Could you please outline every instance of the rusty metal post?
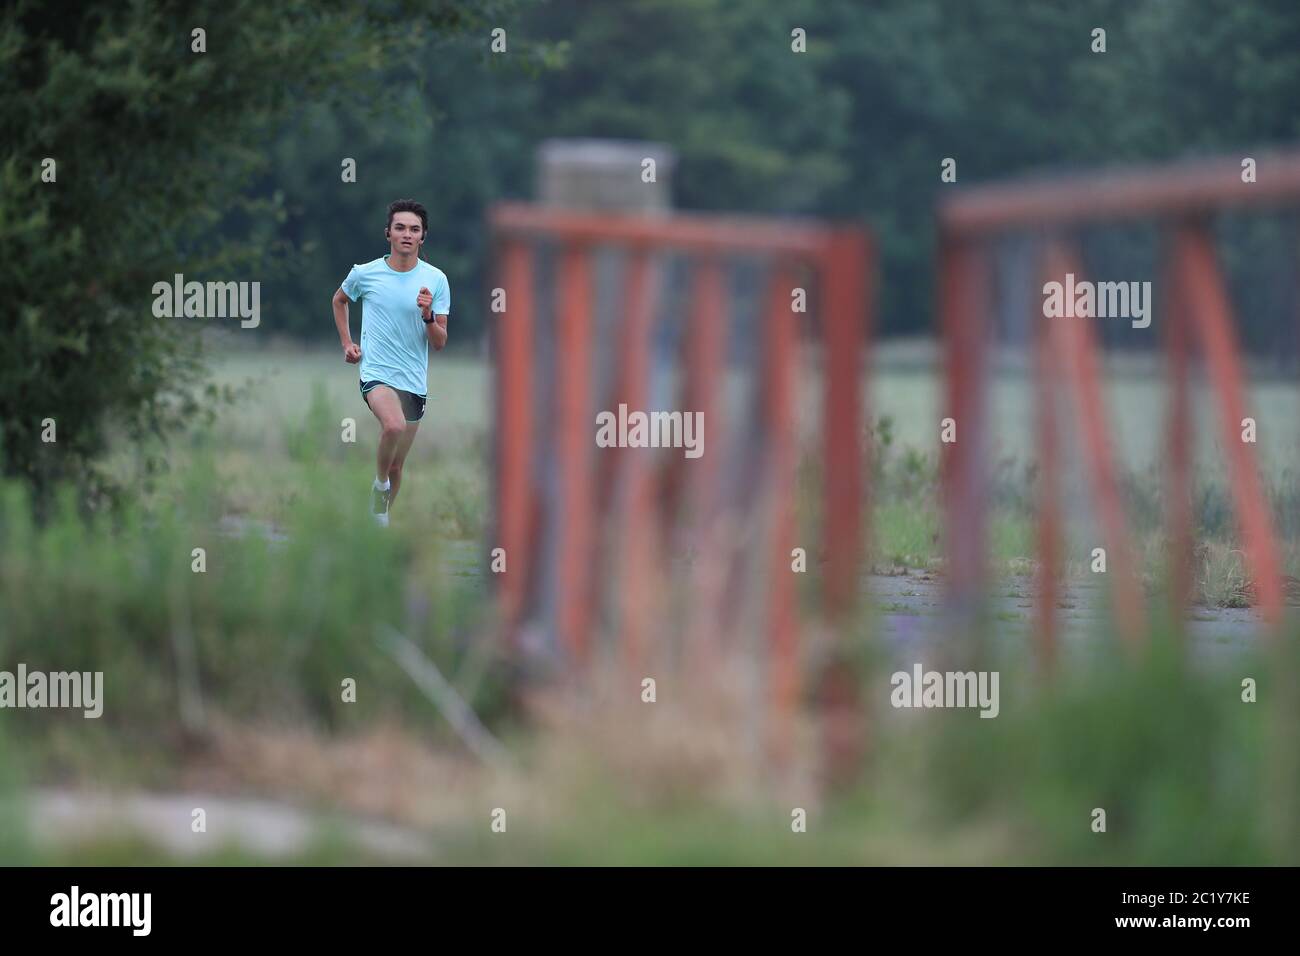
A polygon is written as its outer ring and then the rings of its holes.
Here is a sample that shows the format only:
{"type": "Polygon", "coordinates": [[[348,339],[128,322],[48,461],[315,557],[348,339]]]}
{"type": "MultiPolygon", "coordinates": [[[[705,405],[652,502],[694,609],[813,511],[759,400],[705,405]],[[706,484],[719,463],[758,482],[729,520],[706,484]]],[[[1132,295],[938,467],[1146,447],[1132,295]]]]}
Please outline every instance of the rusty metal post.
{"type": "Polygon", "coordinates": [[[792,753],[794,718],[799,698],[797,595],[790,561],[796,531],[794,494],[797,445],[797,421],[795,413],[797,386],[795,374],[798,345],[797,328],[791,302],[791,291],[796,281],[788,262],[776,261],[768,288],[763,337],[763,416],[768,430],[768,454],[765,471],[771,505],[767,513],[772,523],[767,564],[767,643],[769,658],[768,675],[772,707],[771,748],[777,763],[784,763],[792,753]]]}
{"type": "MultiPolygon", "coordinates": [[[[1132,646],[1143,639],[1144,602],[1136,573],[1135,557],[1127,532],[1128,523],[1125,516],[1105,420],[1096,331],[1090,318],[1073,317],[1056,320],[1054,328],[1074,395],[1076,411],[1084,442],[1094,504],[1109,554],[1108,568],[1116,621],[1122,637],[1132,646]]],[[[1049,273],[1064,283],[1066,274],[1083,275],[1082,261],[1073,245],[1058,241],[1048,245],[1049,273]]]]}
{"type": "Polygon", "coordinates": [[[1189,342],[1187,309],[1181,264],[1172,248],[1166,250],[1164,273],[1167,296],[1164,337],[1168,358],[1169,398],[1166,471],[1168,476],[1168,496],[1166,508],[1166,522],[1168,557],[1169,612],[1172,626],[1181,631],[1184,624],[1183,617],[1192,593],[1192,529],[1191,444],[1189,380],[1189,342]]]}
{"type": "Polygon", "coordinates": [[[589,415],[592,403],[590,398],[592,298],[589,246],[577,242],[565,245],[560,259],[557,324],[557,373],[556,448],[560,472],[560,554],[557,626],[562,644],[577,664],[584,665],[589,661],[590,589],[591,535],[591,458],[594,446],[594,421],[589,415]]]}
{"type": "MultiPolygon", "coordinates": [[[[618,529],[619,567],[619,619],[625,661],[632,667],[641,666],[646,656],[645,638],[649,607],[657,589],[657,568],[659,553],[653,500],[655,483],[651,449],[618,449],[619,474],[624,492],[620,508],[623,518],[618,529]]],[[[656,308],[651,255],[649,247],[638,245],[630,251],[624,302],[625,323],[621,345],[619,397],[632,410],[646,410],[649,396],[649,371],[652,358],[652,333],[656,308]]]]}
{"type": "Polygon", "coordinates": [[[687,608],[681,640],[684,665],[700,674],[709,675],[719,655],[723,597],[726,579],[727,530],[720,486],[722,450],[726,449],[725,412],[729,299],[724,261],[715,254],[706,254],[695,261],[690,312],[688,318],[684,415],[698,414],[706,437],[703,456],[692,460],[678,455],[672,463],[682,477],[685,492],[679,536],[692,553],[691,573],[685,583],[687,608]]]}
{"type": "MultiPolygon", "coordinates": [[[[1054,672],[1057,653],[1058,619],[1063,540],[1061,501],[1060,463],[1056,387],[1060,380],[1060,358],[1057,352],[1058,340],[1036,297],[1030,297],[1038,307],[1030,317],[1035,358],[1034,369],[1036,432],[1039,451],[1037,544],[1038,558],[1036,589],[1038,600],[1034,633],[1036,662],[1041,675],[1047,676],[1054,672]]],[[[1048,279],[1048,259],[1044,256],[1041,272],[1048,279]]]]}
{"type": "Polygon", "coordinates": [[[496,470],[497,545],[503,548],[507,567],[499,580],[500,615],[508,639],[513,643],[530,578],[531,568],[529,525],[531,520],[532,458],[533,251],[523,240],[504,241],[502,281],[507,305],[495,324],[498,353],[495,379],[497,455],[496,470]]]}
{"type": "Polygon", "coordinates": [[[1204,223],[1188,223],[1179,227],[1176,239],[1192,326],[1207,364],[1220,408],[1221,439],[1228,458],[1235,508],[1254,576],[1258,602],[1269,625],[1276,629],[1282,614],[1282,584],[1279,557],[1268,500],[1254,459],[1239,435],[1245,413],[1245,389],[1236,337],[1233,329],[1230,304],[1216,263],[1208,230],[1204,223]]]}
{"type": "MultiPolygon", "coordinates": [[[[721,258],[707,254],[696,262],[687,335],[685,412],[701,412],[712,447],[717,450],[722,439],[728,317],[726,275],[721,258]]],[[[706,453],[693,461],[682,458],[687,475],[687,514],[691,524],[707,516],[716,500],[719,474],[719,454],[708,454],[706,445],[706,453]]]]}
{"type": "MultiPolygon", "coordinates": [[[[942,416],[953,420],[955,441],[941,443],[945,520],[945,543],[948,603],[955,627],[969,632],[984,602],[987,498],[980,446],[983,435],[983,386],[987,331],[985,291],[987,279],[980,253],[973,242],[945,237],[940,244],[939,316],[945,342],[945,378],[947,386],[942,416]]],[[[978,639],[978,631],[971,631],[971,636],[978,639]]]]}

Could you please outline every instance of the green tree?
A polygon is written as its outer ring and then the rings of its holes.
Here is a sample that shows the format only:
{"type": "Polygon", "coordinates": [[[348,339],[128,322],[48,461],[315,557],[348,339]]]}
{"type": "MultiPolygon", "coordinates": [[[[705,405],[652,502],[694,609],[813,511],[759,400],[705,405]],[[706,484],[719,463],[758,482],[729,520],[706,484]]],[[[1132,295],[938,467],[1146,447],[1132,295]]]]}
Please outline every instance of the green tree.
{"type": "Polygon", "coordinates": [[[0,284],[14,299],[1,320],[7,346],[0,358],[0,454],[5,472],[27,478],[41,494],[58,479],[76,479],[96,501],[112,486],[95,464],[113,425],[135,438],[162,433],[217,399],[199,388],[201,360],[193,321],[154,318],[152,286],[180,272],[189,280],[260,281],[286,252],[283,194],[249,189],[270,158],[267,146],[288,118],[313,103],[360,102],[375,118],[388,115],[428,49],[453,37],[482,36],[511,3],[487,2],[357,4],[343,0],[289,0],[278,4],[233,0],[218,5],[114,0],[78,4],[73,16],[27,0],[0,12],[0,284]],[[56,442],[41,441],[44,420],[54,420],[56,442]],[[41,179],[46,157],[55,163],[53,181],[41,179]]]}

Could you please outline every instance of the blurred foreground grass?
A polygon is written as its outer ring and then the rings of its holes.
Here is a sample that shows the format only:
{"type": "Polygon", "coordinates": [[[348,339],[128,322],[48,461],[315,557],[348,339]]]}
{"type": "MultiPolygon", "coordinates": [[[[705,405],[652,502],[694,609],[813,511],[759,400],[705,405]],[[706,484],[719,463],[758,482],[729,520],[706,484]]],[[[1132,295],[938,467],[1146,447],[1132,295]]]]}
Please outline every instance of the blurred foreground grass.
{"type": "MultiPolygon", "coordinates": [[[[0,712],[0,795],[19,796],[35,785],[174,789],[193,781],[195,765],[221,764],[223,785],[329,810],[378,813],[428,835],[430,863],[1300,863],[1295,821],[1298,797],[1295,633],[1284,652],[1258,653],[1222,668],[1188,667],[1157,633],[1152,654],[1132,662],[1102,634],[1082,666],[1048,687],[1026,671],[1027,647],[1002,647],[1002,714],[986,721],[972,711],[893,711],[873,620],[865,607],[851,639],[869,749],[860,777],[832,795],[816,783],[820,744],[807,727],[798,771],[778,785],[743,743],[755,734],[755,711],[714,709],[726,688],[677,693],[668,679],[653,710],[608,708],[571,688],[552,689],[524,721],[513,675],[483,638],[487,617],[482,562],[487,504],[487,379],[481,363],[460,357],[432,369],[429,410],[388,532],[374,528],[367,514],[375,431],[350,370],[326,356],[272,354],[219,367],[218,379],[248,385],[245,399],[171,445],[169,470],[146,476],[124,450],[112,464],[139,492],[121,515],[84,521],[67,494],[48,525],[34,525],[25,491],[11,483],[0,488],[0,667],[104,671],[107,705],[100,721],[48,710],[0,712]],[[376,641],[385,624],[405,635],[444,672],[515,755],[518,765],[503,776],[469,761],[442,718],[376,641]],[[489,811],[500,805],[510,811],[509,837],[489,831],[489,811]],[[808,810],[808,833],[791,832],[791,808],[808,810]],[[1242,703],[1241,681],[1256,680],[1260,702],[1242,703]],[[357,703],[342,703],[343,679],[357,681],[357,703]],[[1093,808],[1107,811],[1107,832],[1092,832],[1093,808]],[[349,416],[357,422],[356,444],[339,440],[349,416]],[[195,548],[203,548],[206,571],[194,571],[195,548]],[[258,747],[245,738],[290,743],[258,747]]],[[[925,567],[939,557],[934,444],[921,402],[908,404],[913,373],[877,383],[883,406],[912,410],[876,434],[875,561],[925,567]]],[[[29,846],[12,799],[0,800],[0,859],[42,862],[165,862],[165,853],[123,833],[77,852],[29,846]]],[[[1004,467],[992,524],[995,555],[1010,562],[1033,553],[1026,484],[1004,467]]],[[[282,862],[363,862],[365,851],[325,838],[282,862]]],[[[215,864],[257,861],[250,851],[226,848],[201,859],[215,864]]]]}
{"type": "MultiPolygon", "coordinates": [[[[971,711],[893,711],[876,706],[865,720],[872,739],[865,766],[853,784],[828,794],[799,773],[783,778],[739,753],[747,728],[720,718],[707,702],[660,699],[652,716],[615,707],[576,706],[571,698],[553,705],[574,710],[556,724],[542,718],[511,742],[521,768],[503,777],[481,768],[455,783],[424,779],[420,799],[436,817],[404,819],[427,847],[418,859],[439,864],[865,864],[1294,865],[1300,858],[1296,826],[1300,787],[1294,756],[1296,744],[1295,654],[1285,664],[1259,656],[1230,673],[1209,674],[1185,667],[1173,654],[1156,651],[1137,663],[1112,654],[1046,688],[1011,664],[1002,666],[1002,713],[990,721],[971,711]],[[1260,703],[1241,702],[1241,675],[1258,680],[1260,703]],[[506,833],[491,832],[491,814],[498,807],[509,813],[506,833]],[[792,832],[792,810],[807,812],[807,833],[792,832]],[[1093,829],[1098,808],[1106,812],[1105,833],[1093,829]]],[[[170,858],[143,839],[112,833],[81,851],[24,847],[20,828],[6,832],[4,850],[9,862],[158,863],[170,858]]],[[[376,862],[383,858],[323,832],[309,845],[274,862],[324,864],[376,862]]],[[[225,847],[193,859],[215,865],[265,861],[253,848],[225,847]]],[[[864,695],[872,701],[888,698],[888,674],[870,666],[862,672],[864,695]]],[[[429,719],[409,731],[432,747],[429,719]]],[[[816,753],[815,738],[809,733],[804,757],[816,753]]]]}

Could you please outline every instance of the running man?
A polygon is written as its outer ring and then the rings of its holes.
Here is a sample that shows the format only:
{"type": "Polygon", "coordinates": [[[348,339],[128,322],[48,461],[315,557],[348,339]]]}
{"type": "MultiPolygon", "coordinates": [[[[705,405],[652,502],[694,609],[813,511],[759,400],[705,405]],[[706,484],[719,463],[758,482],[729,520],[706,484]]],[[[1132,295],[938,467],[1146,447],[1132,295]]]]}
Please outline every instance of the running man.
{"type": "Polygon", "coordinates": [[[440,351],[447,343],[450,294],[447,278],[441,271],[418,257],[427,233],[427,210],[415,200],[398,200],[390,204],[385,232],[391,251],[379,259],[354,266],[332,299],[334,317],[346,363],[359,364],[360,394],[381,425],[371,509],[378,524],[387,527],[390,508],[400,489],[403,465],[423,417],[427,394],[428,344],[440,351]],[[360,346],[352,341],[349,324],[349,303],[365,300],[360,346]]]}

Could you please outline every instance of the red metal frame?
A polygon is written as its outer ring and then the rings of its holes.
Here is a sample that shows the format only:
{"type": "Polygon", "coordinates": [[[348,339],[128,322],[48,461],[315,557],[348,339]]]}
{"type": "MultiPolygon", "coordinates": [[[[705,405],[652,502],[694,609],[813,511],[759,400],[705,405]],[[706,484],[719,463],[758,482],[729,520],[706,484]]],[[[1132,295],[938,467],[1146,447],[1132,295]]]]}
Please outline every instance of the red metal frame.
{"type": "MultiPolygon", "coordinates": [[[[946,346],[946,414],[958,420],[958,443],[942,447],[949,599],[960,612],[977,606],[984,582],[984,540],[981,450],[987,310],[983,286],[988,271],[978,252],[986,239],[1006,232],[1065,228],[1089,222],[1147,218],[1165,219],[1174,234],[1165,271],[1170,297],[1163,340],[1168,353],[1171,400],[1168,425],[1169,491],[1166,520],[1170,551],[1171,598],[1176,609],[1183,608],[1191,590],[1190,416],[1188,390],[1190,351],[1194,343],[1206,360],[1220,409],[1221,438],[1228,457],[1236,512],[1256,584],[1258,602],[1269,625],[1280,621],[1282,598],[1281,567],[1270,511],[1251,449],[1240,440],[1239,427],[1246,410],[1244,378],[1228,299],[1204,217],[1219,209],[1300,203],[1300,152],[1258,157],[1258,182],[1242,183],[1240,157],[1095,175],[1013,183],[966,190],[940,204],[940,319],[946,346]]],[[[1117,626],[1130,641],[1139,637],[1144,614],[1104,420],[1095,328],[1086,320],[1064,319],[1035,329],[1035,372],[1041,475],[1038,541],[1040,605],[1036,633],[1039,660],[1049,669],[1055,654],[1055,614],[1062,534],[1058,504],[1060,464],[1050,381],[1062,372],[1075,396],[1094,500],[1108,550],[1117,626]]],[[[1081,273],[1080,257],[1066,241],[1054,237],[1045,251],[1045,273],[1058,281],[1067,272],[1081,273]]]]}
{"type": "Polygon", "coordinates": [[[1161,218],[1179,218],[1231,208],[1245,208],[1295,203],[1300,196],[1300,151],[1257,156],[1257,182],[1242,182],[1241,156],[1039,180],[1022,180],[964,190],[940,205],[940,224],[945,236],[979,239],[993,234],[1047,226],[1071,226],[1090,222],[1161,218]]]}
{"type": "Polygon", "coordinates": [[[1251,452],[1240,436],[1241,421],[1246,415],[1244,380],[1228,297],[1216,263],[1208,230],[1202,223],[1188,223],[1178,229],[1175,239],[1175,257],[1180,266],[1180,277],[1185,289],[1192,330],[1204,356],[1220,405],[1221,438],[1230,468],[1233,496],[1247,555],[1253,565],[1259,603],[1269,622],[1275,624],[1280,620],[1282,601],[1280,562],[1267,498],[1251,452]]]}
{"type": "MultiPolygon", "coordinates": [[[[537,509],[551,507],[533,490],[533,431],[553,427],[558,471],[558,566],[554,571],[556,622],[562,645],[579,667],[593,658],[593,608],[604,607],[607,557],[619,566],[615,616],[626,661],[639,664],[648,654],[646,619],[666,572],[656,502],[673,484],[641,455],[595,448],[590,411],[593,314],[591,259],[596,245],[620,245],[629,252],[618,353],[616,402],[646,408],[655,304],[654,257],[667,252],[687,253],[694,261],[682,408],[705,413],[709,429],[704,458],[674,465],[685,478],[681,505],[696,534],[705,539],[722,504],[719,467],[729,297],[723,259],[740,254],[762,254],[773,261],[764,307],[761,416],[764,424],[764,484],[772,493],[757,520],[770,529],[764,541],[770,690],[780,747],[788,746],[790,719],[799,697],[797,588],[789,565],[795,541],[798,318],[790,302],[797,269],[812,268],[822,289],[825,374],[822,415],[824,607],[829,617],[841,614],[854,600],[863,537],[864,513],[863,371],[869,335],[872,247],[863,230],[796,220],[681,215],[649,217],[589,213],[507,202],[493,208],[489,220],[499,247],[508,307],[495,326],[497,463],[494,496],[496,538],[507,551],[509,574],[499,579],[500,620],[510,636],[517,632],[542,586],[540,556],[532,554],[537,509]],[[534,243],[541,239],[559,243],[554,422],[535,421],[532,365],[535,348],[534,243]],[[611,524],[619,529],[617,551],[606,555],[601,528],[611,524]]],[[[719,622],[726,576],[700,583],[701,622],[719,622]]]]}

